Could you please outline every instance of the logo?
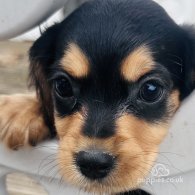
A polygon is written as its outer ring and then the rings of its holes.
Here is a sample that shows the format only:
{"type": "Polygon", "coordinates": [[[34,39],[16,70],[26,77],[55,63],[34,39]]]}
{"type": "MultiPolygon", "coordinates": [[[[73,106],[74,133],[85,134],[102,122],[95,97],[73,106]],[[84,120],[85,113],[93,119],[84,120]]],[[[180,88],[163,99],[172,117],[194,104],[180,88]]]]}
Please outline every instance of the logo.
{"type": "Polygon", "coordinates": [[[170,172],[168,168],[165,168],[167,167],[163,164],[157,164],[152,168],[151,172],[152,176],[157,177],[164,177],[169,176],[170,172]]]}
{"type": "Polygon", "coordinates": [[[142,179],[139,179],[138,182],[141,183],[151,184],[151,185],[155,183],[172,183],[176,184],[179,183],[183,183],[183,179],[182,176],[175,176],[171,177],[170,170],[163,164],[157,163],[159,164],[155,164],[151,171],[151,177],[146,178],[142,179]]]}

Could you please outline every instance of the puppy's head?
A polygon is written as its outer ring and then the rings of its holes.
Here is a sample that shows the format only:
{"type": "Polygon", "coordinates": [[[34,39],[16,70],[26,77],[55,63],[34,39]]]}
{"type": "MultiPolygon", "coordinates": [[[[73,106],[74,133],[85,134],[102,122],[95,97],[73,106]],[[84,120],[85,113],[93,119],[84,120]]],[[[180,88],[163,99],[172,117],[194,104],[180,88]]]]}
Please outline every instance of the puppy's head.
{"type": "Polygon", "coordinates": [[[135,188],[139,185],[139,181],[147,175],[156,158],[159,145],[166,135],[170,120],[179,106],[182,99],[189,95],[194,88],[195,72],[195,41],[192,31],[189,27],[180,27],[172,21],[161,7],[149,0],[120,0],[116,1],[108,0],[103,1],[95,0],[83,5],[61,23],[49,28],[34,44],[30,51],[31,67],[31,76],[38,92],[47,124],[52,128],[56,128],[59,139],[59,147],[58,158],[61,172],[65,180],[89,192],[108,193],[116,193],[135,188]]]}

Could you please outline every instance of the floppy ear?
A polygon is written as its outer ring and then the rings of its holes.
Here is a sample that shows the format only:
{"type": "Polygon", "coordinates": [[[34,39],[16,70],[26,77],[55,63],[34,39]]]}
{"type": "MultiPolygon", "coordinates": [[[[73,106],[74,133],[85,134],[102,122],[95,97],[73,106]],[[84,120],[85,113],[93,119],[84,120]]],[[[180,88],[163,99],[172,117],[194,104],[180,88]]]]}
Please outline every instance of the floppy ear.
{"type": "Polygon", "coordinates": [[[54,62],[55,57],[56,35],[58,31],[59,27],[59,24],[55,24],[55,25],[46,30],[38,40],[34,43],[29,52],[30,64],[30,70],[29,74],[30,82],[30,86],[35,86],[36,90],[37,96],[41,104],[41,107],[46,125],[50,128],[51,136],[55,136],[55,129],[53,111],[53,106],[51,93],[51,89],[48,82],[46,78],[46,76],[48,72],[48,66],[54,62]]]}
{"type": "Polygon", "coordinates": [[[185,42],[184,47],[185,45],[184,56],[184,60],[183,65],[184,65],[183,69],[184,79],[183,93],[183,97],[185,97],[191,93],[195,88],[195,28],[192,26],[187,26],[187,25],[182,27],[184,31],[185,38],[185,42]]]}

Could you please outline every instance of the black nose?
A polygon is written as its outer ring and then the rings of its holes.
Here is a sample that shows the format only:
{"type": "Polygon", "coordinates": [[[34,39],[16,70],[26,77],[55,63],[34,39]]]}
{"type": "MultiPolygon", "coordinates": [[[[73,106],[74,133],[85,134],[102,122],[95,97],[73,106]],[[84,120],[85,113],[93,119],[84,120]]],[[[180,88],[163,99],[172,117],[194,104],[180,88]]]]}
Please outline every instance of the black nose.
{"type": "Polygon", "coordinates": [[[91,179],[95,180],[96,179],[100,179],[106,177],[111,170],[113,168],[115,159],[112,155],[99,151],[95,151],[91,150],[93,151],[82,151],[77,154],[76,161],[77,165],[79,168],[82,174],[88,178],[91,179]]]}

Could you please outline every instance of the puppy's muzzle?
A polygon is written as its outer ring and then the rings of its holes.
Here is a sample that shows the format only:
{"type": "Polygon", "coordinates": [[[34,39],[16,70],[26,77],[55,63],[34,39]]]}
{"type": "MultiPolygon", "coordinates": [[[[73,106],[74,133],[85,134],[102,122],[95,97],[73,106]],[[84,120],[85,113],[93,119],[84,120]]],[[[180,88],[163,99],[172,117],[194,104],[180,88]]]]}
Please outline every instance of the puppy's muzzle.
{"type": "Polygon", "coordinates": [[[105,152],[92,150],[88,150],[90,151],[80,151],[76,156],[76,163],[79,169],[82,174],[83,175],[88,178],[94,180],[98,179],[102,179],[107,176],[112,169],[113,169],[115,162],[115,157],[105,152]]]}

